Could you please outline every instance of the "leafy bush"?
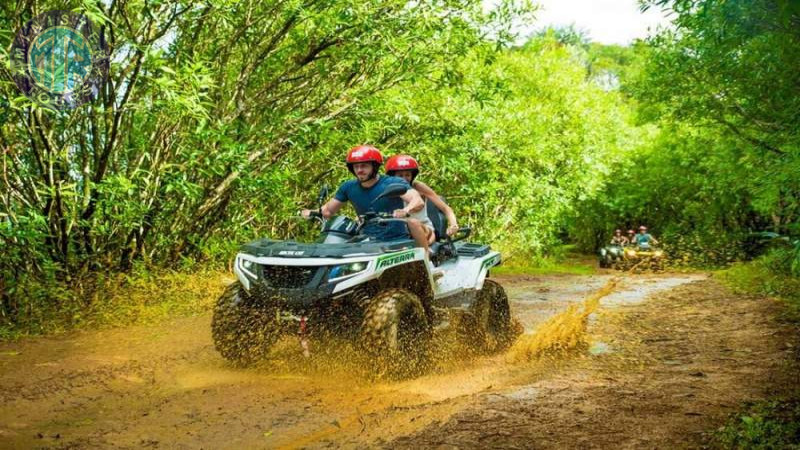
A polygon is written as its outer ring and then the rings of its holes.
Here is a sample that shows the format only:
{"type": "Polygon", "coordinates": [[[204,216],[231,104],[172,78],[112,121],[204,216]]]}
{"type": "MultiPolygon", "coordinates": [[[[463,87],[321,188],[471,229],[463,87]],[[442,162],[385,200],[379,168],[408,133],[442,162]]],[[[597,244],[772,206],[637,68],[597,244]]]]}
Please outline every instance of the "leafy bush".
{"type": "Polygon", "coordinates": [[[717,272],[716,276],[735,291],[745,293],[778,297],[786,301],[788,306],[788,317],[793,320],[800,320],[800,278],[793,275],[791,267],[795,256],[793,249],[785,248],[783,249],[773,249],[765,255],[751,262],[737,263],[725,270],[717,272]]]}
{"type": "Polygon", "coordinates": [[[24,280],[16,286],[28,300],[24,309],[19,311],[14,318],[0,317],[0,340],[14,339],[22,336],[62,332],[83,327],[103,327],[156,322],[172,318],[195,314],[210,310],[223,289],[225,281],[232,281],[232,275],[220,270],[199,269],[194,265],[185,271],[147,271],[140,264],[130,273],[95,273],[82,279],[73,280],[69,286],[62,283],[43,283],[39,280],[24,280]]]}
{"type": "Polygon", "coordinates": [[[698,230],[690,233],[673,235],[667,234],[659,238],[663,241],[664,250],[669,259],[669,265],[673,267],[689,266],[706,268],[723,267],[744,258],[744,253],[741,247],[740,241],[735,234],[714,234],[698,230]]]}
{"type": "Polygon", "coordinates": [[[800,400],[794,399],[790,400],[776,400],[758,403],[750,406],[747,411],[732,417],[726,425],[718,430],[713,439],[715,445],[725,448],[748,449],[800,449],[800,400]]]}

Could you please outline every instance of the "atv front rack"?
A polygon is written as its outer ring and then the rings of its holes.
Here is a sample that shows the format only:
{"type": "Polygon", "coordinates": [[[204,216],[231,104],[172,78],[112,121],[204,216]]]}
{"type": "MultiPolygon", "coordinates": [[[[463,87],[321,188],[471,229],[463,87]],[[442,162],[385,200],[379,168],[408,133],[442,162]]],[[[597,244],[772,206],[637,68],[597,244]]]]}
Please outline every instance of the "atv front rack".
{"type": "Polygon", "coordinates": [[[487,255],[490,251],[490,246],[486,244],[468,243],[464,243],[457,246],[457,254],[460,256],[470,257],[475,258],[487,255]]]}

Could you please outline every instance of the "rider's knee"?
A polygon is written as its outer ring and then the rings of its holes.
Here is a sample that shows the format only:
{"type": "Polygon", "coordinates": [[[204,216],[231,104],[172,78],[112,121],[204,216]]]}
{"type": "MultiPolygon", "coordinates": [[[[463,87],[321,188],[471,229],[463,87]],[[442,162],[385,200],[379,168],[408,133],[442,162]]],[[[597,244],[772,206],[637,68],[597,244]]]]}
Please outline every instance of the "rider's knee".
{"type": "Polygon", "coordinates": [[[407,218],[407,223],[410,228],[419,229],[423,226],[422,225],[421,222],[417,219],[413,218],[409,218],[408,220],[407,218]]]}

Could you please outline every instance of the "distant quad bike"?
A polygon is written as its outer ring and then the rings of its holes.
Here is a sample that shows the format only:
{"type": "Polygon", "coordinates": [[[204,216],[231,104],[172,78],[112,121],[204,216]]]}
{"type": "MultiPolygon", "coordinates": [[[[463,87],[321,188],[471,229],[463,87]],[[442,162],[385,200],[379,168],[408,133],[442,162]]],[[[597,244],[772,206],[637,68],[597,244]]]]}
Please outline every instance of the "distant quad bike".
{"type": "Polygon", "coordinates": [[[609,245],[600,249],[598,259],[600,268],[607,268],[616,267],[623,258],[624,256],[624,249],[622,245],[616,244],[609,244],[609,245]]]}
{"type": "Polygon", "coordinates": [[[630,246],[625,248],[624,252],[624,256],[617,268],[624,270],[633,269],[639,271],[647,270],[656,271],[663,271],[666,257],[663,250],[650,246],[630,246]]]}
{"type": "MultiPolygon", "coordinates": [[[[332,334],[354,341],[380,373],[415,373],[424,366],[433,329],[453,324],[459,338],[482,354],[508,348],[514,337],[508,299],[503,287],[487,277],[490,269],[500,264],[502,256],[487,245],[463,242],[471,233],[471,228],[461,228],[453,240],[446,235],[446,218],[432,203],[428,202],[428,214],[434,224],[437,241],[431,247],[431,261],[426,260],[423,249],[415,247],[413,240],[385,242],[375,241],[360,232],[367,223],[397,221],[391,215],[372,212],[360,217],[360,224],[342,215],[325,220],[314,214],[322,223],[322,233],[314,244],[262,239],[244,245],[236,256],[234,268],[238,281],[229,286],[216,304],[212,321],[212,335],[216,349],[228,360],[245,365],[265,356],[281,335],[292,334],[326,336],[332,334]]],[[[406,187],[390,185],[379,198],[403,195],[406,187]]],[[[327,186],[317,199],[320,205],[327,195],[327,186]]]]}

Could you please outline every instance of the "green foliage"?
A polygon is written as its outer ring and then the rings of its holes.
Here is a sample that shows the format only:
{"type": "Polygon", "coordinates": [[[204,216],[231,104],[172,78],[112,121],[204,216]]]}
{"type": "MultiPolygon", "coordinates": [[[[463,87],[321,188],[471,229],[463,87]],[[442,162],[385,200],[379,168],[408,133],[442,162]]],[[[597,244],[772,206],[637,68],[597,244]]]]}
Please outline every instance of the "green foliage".
{"type": "Polygon", "coordinates": [[[337,130],[360,125],[354,109],[378,98],[383,91],[433,77],[457,81],[462,75],[454,63],[477,48],[500,49],[514,37],[508,32],[513,20],[523,19],[532,9],[525,1],[507,0],[485,9],[480,1],[410,3],[386,0],[362,2],[238,2],[214,1],[198,4],[182,1],[67,4],[46,1],[0,6],[0,30],[15,30],[39,12],[66,7],[87,13],[108,39],[111,53],[110,73],[95,101],[69,112],[44,111],[20,96],[10,72],[7,50],[14,34],[0,33],[3,51],[0,69],[0,97],[12,99],[3,103],[0,136],[3,177],[0,186],[0,244],[6,257],[0,260],[2,321],[17,321],[21,310],[60,308],[61,301],[44,288],[41,295],[23,291],[37,285],[69,285],[96,272],[130,270],[136,262],[181,267],[209,258],[225,259],[234,242],[265,235],[307,234],[287,218],[310,197],[309,173],[322,172],[356,141],[356,132],[330,139],[337,130]]]}
{"type": "MultiPolygon", "coordinates": [[[[449,200],[461,224],[474,226],[477,239],[492,243],[511,261],[557,261],[564,240],[572,240],[584,251],[594,251],[616,229],[648,224],[678,265],[718,266],[744,257],[740,242],[750,231],[771,229],[796,241],[781,266],[794,276],[800,274],[800,71],[800,17],[796,1],[650,1],[648,5],[671,6],[676,12],[676,29],[629,47],[594,45],[576,28],[549,29],[513,48],[512,24],[527,19],[534,8],[526,1],[506,0],[489,9],[480,1],[406,3],[391,0],[312,2],[135,2],[116,4],[85,2],[66,5],[89,15],[108,35],[112,53],[110,76],[96,101],[70,112],[42,111],[18,93],[9,69],[7,49],[14,34],[0,31],[0,98],[0,139],[3,176],[0,183],[1,321],[5,324],[45,324],[50,314],[83,317],[98,278],[140,267],[225,267],[238,244],[259,237],[310,239],[316,231],[292,216],[301,208],[310,206],[323,182],[333,187],[351,176],[340,162],[347,147],[372,142],[387,154],[410,153],[424,166],[420,178],[449,200]]],[[[0,30],[14,30],[38,12],[65,5],[44,1],[0,7],[0,30]]]]}
{"type": "MultiPolygon", "coordinates": [[[[677,31],[664,33],[651,40],[648,62],[632,89],[642,105],[642,117],[658,117],[671,122],[688,123],[707,131],[710,140],[718,136],[728,141],[723,150],[723,164],[714,175],[726,176],[744,189],[751,198],[749,203],[755,212],[770,217],[777,232],[796,231],[800,202],[800,109],[800,75],[794,68],[800,64],[800,7],[797,3],[777,0],[741,1],[673,2],[678,12],[677,31]],[[739,167],[731,178],[724,170],[739,167]]],[[[719,145],[708,149],[720,151],[719,145]]]]}
{"type": "Polygon", "coordinates": [[[738,292],[780,297],[786,300],[794,314],[800,318],[800,297],[800,279],[793,274],[791,267],[794,257],[794,250],[789,248],[776,248],[752,262],[736,264],[725,270],[717,272],[717,276],[738,292]]]}
{"type": "MultiPolygon", "coordinates": [[[[687,262],[703,265],[719,265],[743,257],[740,241],[752,231],[770,230],[796,237],[800,229],[800,133],[798,109],[800,96],[800,75],[794,68],[800,64],[800,8],[797,3],[778,0],[740,1],[704,1],[661,0],[646,2],[647,6],[669,7],[676,12],[675,27],[633,47],[633,56],[626,59],[606,50],[606,64],[619,74],[621,89],[636,104],[638,122],[653,127],[615,170],[602,193],[581,205],[569,231],[585,250],[596,248],[616,228],[646,224],[687,262]]],[[[800,261],[800,246],[793,257],[800,261]]]]}
{"type": "Polygon", "coordinates": [[[751,144],[754,152],[773,157],[780,157],[797,149],[800,99],[797,95],[800,76],[794,68],[800,63],[800,6],[797,2],[781,0],[733,1],[676,1],[658,0],[649,3],[672,6],[678,13],[675,23],[678,30],[664,32],[651,40],[651,52],[639,90],[642,99],[656,107],[656,112],[673,118],[717,126],[751,144]]]}
{"type": "Polygon", "coordinates": [[[56,333],[79,328],[92,328],[154,323],[209,311],[223,290],[225,280],[230,280],[232,276],[226,272],[213,269],[200,269],[194,265],[185,271],[165,271],[153,272],[138,265],[131,273],[97,273],[82,279],[72,279],[69,287],[52,279],[45,281],[30,279],[20,280],[15,286],[26,299],[25,308],[17,313],[13,321],[0,320],[0,340],[16,339],[25,336],[56,333]]]}
{"type": "Polygon", "coordinates": [[[580,49],[585,49],[589,47],[591,43],[587,30],[579,28],[574,25],[564,26],[566,27],[548,27],[540,31],[535,34],[538,38],[542,38],[555,41],[563,45],[571,46],[580,49]]]}
{"type": "Polygon", "coordinates": [[[612,176],[601,195],[581,205],[571,232],[582,248],[591,249],[606,241],[615,228],[635,229],[642,224],[647,225],[655,236],[666,245],[672,258],[677,257],[683,262],[702,266],[724,264],[743,257],[738,241],[745,231],[769,226],[766,219],[758,216],[750,203],[751,198],[743,181],[748,177],[749,170],[731,160],[730,152],[736,152],[736,143],[721,137],[714,138],[690,126],[673,126],[668,128],[664,125],[660,130],[653,130],[624,163],[616,167],[612,176]]]}
{"type": "MultiPolygon", "coordinates": [[[[485,14],[481,3],[405,6],[377,1],[355,7],[346,2],[320,6],[246,4],[211,4],[196,9],[165,3],[154,17],[135,3],[110,15],[110,21],[132,21],[161,30],[148,36],[122,33],[110,79],[136,83],[124,108],[112,102],[98,102],[63,117],[47,117],[34,110],[16,110],[16,122],[6,123],[7,141],[18,146],[16,174],[47,198],[28,198],[24,187],[7,186],[8,226],[3,237],[17,253],[4,269],[11,285],[19,284],[17,260],[40,265],[23,269],[32,286],[50,276],[55,284],[68,284],[97,271],[129,270],[137,263],[189,268],[201,263],[224,267],[240,243],[259,237],[308,239],[316,232],[311,225],[292,218],[299,208],[309,206],[323,182],[333,187],[351,176],[340,162],[345,149],[362,142],[376,143],[388,155],[401,152],[416,155],[423,165],[422,178],[451,202],[462,224],[473,225],[479,239],[491,242],[513,258],[541,258],[557,246],[565,218],[579,200],[593,197],[636,134],[628,124],[629,109],[618,91],[600,85],[590,75],[586,47],[547,34],[515,49],[505,49],[504,27],[531,10],[523,3],[508,2],[485,14]],[[11,126],[32,118],[37,127],[65,130],[73,123],[78,129],[50,144],[66,147],[79,140],[77,150],[58,155],[42,153],[39,133],[33,133],[34,148],[24,148],[34,130],[11,126]],[[41,152],[67,182],[53,185],[35,162],[41,152]],[[272,14],[268,30],[278,40],[273,44],[253,31],[272,14]],[[59,210],[47,209],[38,203],[57,196],[63,200],[59,210]],[[481,35],[481,26],[494,26],[492,41],[481,35]],[[106,166],[97,165],[112,135],[106,166]]],[[[26,306],[47,310],[45,289],[42,302],[26,306]]],[[[12,290],[6,301],[18,301],[12,290]]]]}
{"type": "Polygon", "coordinates": [[[586,65],[577,49],[546,37],[533,40],[522,47],[494,55],[476,52],[460,63],[460,72],[467,74],[457,85],[451,86],[439,79],[418,82],[415,89],[394,89],[369,104],[358,129],[363,130],[359,140],[379,143],[389,154],[408,153],[418,158],[423,167],[420,179],[432,186],[452,204],[461,223],[473,224],[480,239],[492,242],[510,256],[545,253],[559,243],[558,234],[568,213],[580,199],[591,197],[603,185],[605,177],[633,138],[634,131],[627,123],[627,107],[618,93],[606,91],[586,77],[586,65]]]}
{"type": "Polygon", "coordinates": [[[754,404],[749,406],[746,412],[737,415],[730,419],[728,423],[715,434],[713,444],[723,448],[750,449],[800,449],[800,400],[774,400],[754,404]]]}
{"type": "Polygon", "coordinates": [[[543,275],[556,274],[585,275],[593,275],[596,271],[595,259],[591,257],[576,251],[575,245],[563,245],[552,248],[548,257],[535,254],[521,255],[508,259],[504,259],[502,265],[492,270],[492,274],[510,275],[531,274],[539,274],[543,275]]]}

